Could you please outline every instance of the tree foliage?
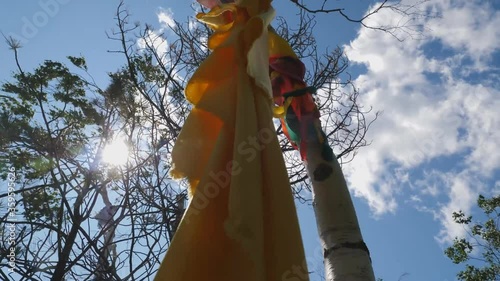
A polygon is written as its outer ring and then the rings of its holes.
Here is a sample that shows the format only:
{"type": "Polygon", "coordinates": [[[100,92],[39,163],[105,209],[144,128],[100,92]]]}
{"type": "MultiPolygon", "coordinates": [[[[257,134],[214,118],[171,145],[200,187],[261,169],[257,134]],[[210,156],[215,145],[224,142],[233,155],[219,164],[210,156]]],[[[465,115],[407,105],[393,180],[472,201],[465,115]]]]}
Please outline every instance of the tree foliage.
{"type": "MultiPolygon", "coordinates": [[[[160,136],[165,129],[149,113],[148,104],[136,100],[133,87],[121,72],[110,74],[110,84],[104,91],[60,62],[46,61],[32,72],[26,72],[21,69],[13,76],[13,81],[3,84],[2,91],[10,98],[0,99],[0,144],[1,172],[4,179],[13,168],[16,172],[14,197],[16,201],[16,216],[2,215],[0,222],[15,224],[16,274],[9,277],[2,271],[4,280],[87,280],[94,277],[99,280],[120,280],[132,277],[141,278],[152,276],[180,218],[178,207],[183,199],[182,192],[170,183],[168,161],[161,158],[163,148],[157,145],[160,136]],[[106,147],[119,136],[125,140],[130,150],[129,160],[122,166],[113,166],[103,162],[101,156],[106,147]],[[95,227],[98,211],[109,205],[117,207],[118,212],[107,218],[99,227],[95,227]],[[110,252],[118,247],[121,252],[110,252]]],[[[0,252],[0,262],[3,268],[8,268],[9,241],[7,236],[11,234],[4,231],[0,252]]],[[[70,61],[85,74],[87,67],[83,58],[69,57],[70,61]]],[[[2,193],[0,197],[6,198],[9,193],[2,193]]]]}
{"type": "Polygon", "coordinates": [[[455,222],[463,226],[467,229],[468,237],[464,238],[455,237],[453,245],[445,250],[445,254],[456,264],[465,263],[465,269],[459,272],[457,276],[460,280],[473,281],[500,280],[500,231],[499,226],[500,212],[500,196],[494,196],[490,199],[480,195],[477,201],[478,205],[486,216],[486,221],[482,222],[474,222],[472,216],[467,216],[461,211],[453,213],[453,218],[455,222]]]}

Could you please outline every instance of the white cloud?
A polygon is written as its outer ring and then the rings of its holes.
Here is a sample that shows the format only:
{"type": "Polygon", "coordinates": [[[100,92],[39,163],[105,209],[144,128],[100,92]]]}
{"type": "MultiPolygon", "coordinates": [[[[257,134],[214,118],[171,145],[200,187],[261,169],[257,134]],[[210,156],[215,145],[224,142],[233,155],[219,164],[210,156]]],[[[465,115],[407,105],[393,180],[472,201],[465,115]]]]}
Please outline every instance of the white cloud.
{"type": "Polygon", "coordinates": [[[176,26],[173,16],[173,13],[170,8],[159,8],[157,14],[158,20],[161,26],[158,30],[149,29],[146,33],[144,38],[138,39],[137,43],[139,48],[143,49],[149,46],[153,48],[159,56],[159,57],[165,65],[169,63],[170,59],[168,55],[169,47],[167,39],[164,35],[166,29],[167,31],[171,28],[175,28],[176,26]]]}
{"type": "Polygon", "coordinates": [[[420,203],[422,202],[422,200],[419,196],[415,195],[411,195],[413,196],[410,196],[410,201],[420,203]]]}
{"type": "MultiPolygon", "coordinates": [[[[500,50],[499,13],[491,10],[486,4],[475,1],[462,0],[458,1],[437,0],[429,2],[430,8],[441,14],[441,18],[420,19],[430,35],[421,40],[407,40],[400,42],[390,35],[371,30],[361,29],[356,38],[344,48],[351,62],[366,65],[367,72],[357,77],[355,83],[362,91],[361,102],[367,106],[372,106],[377,110],[383,110],[383,114],[373,125],[366,139],[373,141],[371,146],[363,149],[345,169],[350,186],[355,195],[366,199],[375,215],[397,211],[397,197],[404,193],[403,185],[420,197],[409,198],[416,202],[423,196],[435,197],[444,194],[447,198],[435,214],[444,227],[438,236],[439,241],[444,242],[458,232],[451,220],[451,213],[461,208],[469,209],[474,203],[482,180],[493,178],[500,167],[500,154],[495,151],[500,145],[500,98],[500,91],[496,86],[500,81],[500,74],[480,75],[495,66],[488,65],[488,58],[500,50]],[[451,167],[434,167],[419,180],[410,172],[415,168],[424,169],[430,161],[451,156],[459,161],[447,163],[451,167]],[[429,49],[429,42],[450,51],[445,54],[435,55],[436,49],[429,49]],[[473,82],[467,76],[472,74],[480,77],[473,82]],[[461,16],[455,21],[454,16],[461,16]],[[436,179],[444,185],[437,184],[436,179]]],[[[387,10],[373,16],[372,21],[382,24],[395,19],[387,10]]]]}
{"type": "Polygon", "coordinates": [[[445,184],[442,180],[442,173],[435,170],[429,171],[424,171],[422,177],[422,178],[414,180],[412,184],[412,189],[424,196],[436,197],[441,194],[442,188],[445,184]]]}
{"type": "Polygon", "coordinates": [[[171,9],[169,8],[160,8],[157,14],[159,22],[163,25],[163,27],[175,28],[176,26],[176,24],[174,20],[174,15],[171,9]]]}
{"type": "Polygon", "coordinates": [[[137,41],[139,48],[143,49],[149,46],[156,50],[160,56],[164,57],[165,56],[168,50],[168,43],[165,37],[162,36],[162,32],[158,31],[148,30],[146,34],[145,38],[141,38],[137,41]]]}
{"type": "Polygon", "coordinates": [[[443,174],[442,176],[448,190],[449,196],[449,202],[441,206],[437,212],[435,212],[435,218],[439,220],[442,226],[442,227],[435,239],[442,244],[451,242],[456,237],[466,237],[466,230],[463,225],[455,223],[452,216],[453,212],[463,211],[466,214],[470,214],[473,206],[474,206],[482,186],[478,180],[467,172],[463,172],[459,174],[443,174]]]}
{"type": "Polygon", "coordinates": [[[435,39],[440,40],[446,45],[457,50],[463,49],[475,59],[481,60],[487,59],[500,45],[500,16],[500,12],[493,9],[488,1],[479,1],[475,0],[461,1],[442,0],[432,3],[431,7],[442,16],[431,20],[427,23],[431,34],[435,39]]]}
{"type": "Polygon", "coordinates": [[[194,30],[198,25],[199,27],[200,23],[197,19],[193,17],[189,17],[188,20],[188,26],[189,30],[194,30]]]}

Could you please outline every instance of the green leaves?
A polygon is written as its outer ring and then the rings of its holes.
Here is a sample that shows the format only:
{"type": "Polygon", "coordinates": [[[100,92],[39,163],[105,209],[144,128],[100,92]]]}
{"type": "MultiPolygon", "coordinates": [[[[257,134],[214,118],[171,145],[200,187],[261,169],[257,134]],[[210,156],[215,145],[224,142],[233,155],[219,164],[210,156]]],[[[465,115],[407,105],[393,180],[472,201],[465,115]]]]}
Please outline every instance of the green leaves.
{"type": "Polygon", "coordinates": [[[459,212],[454,212],[452,216],[455,222],[459,224],[467,224],[471,222],[472,218],[471,216],[466,217],[464,213],[461,211],[457,211],[459,212]]]}
{"type": "Polygon", "coordinates": [[[77,57],[70,56],[66,57],[71,61],[71,63],[77,67],[82,69],[86,71],[88,70],[87,67],[86,62],[84,58],[85,57],[77,57]]]}
{"type": "Polygon", "coordinates": [[[445,250],[445,254],[456,264],[458,264],[466,261],[469,260],[469,254],[472,252],[473,248],[471,244],[466,240],[462,238],[461,239],[455,238],[453,244],[453,246],[448,248],[445,250]]]}
{"type": "Polygon", "coordinates": [[[24,210],[24,214],[27,220],[32,221],[45,221],[55,225],[57,222],[57,217],[56,215],[60,207],[61,196],[55,189],[51,188],[40,188],[35,190],[27,191],[22,193],[23,199],[24,210]]]}
{"type": "MultiPolygon", "coordinates": [[[[0,160],[10,164],[0,166],[0,174],[3,178],[8,172],[8,165],[14,166],[20,175],[18,181],[19,186],[40,186],[40,188],[30,189],[21,193],[24,216],[31,221],[43,221],[52,224],[56,223],[55,215],[61,206],[61,200],[71,189],[69,185],[62,187],[58,185],[68,183],[68,178],[75,178],[72,174],[79,172],[79,164],[75,165],[77,157],[81,156],[83,149],[89,142],[92,132],[91,126],[97,124],[101,117],[87,96],[86,89],[88,83],[79,76],[73,73],[63,63],[47,60],[31,72],[24,71],[13,75],[13,80],[3,84],[0,88],[2,96],[9,98],[0,98],[0,129],[2,133],[0,137],[0,160]]],[[[71,58],[72,63],[82,68],[86,68],[84,58],[71,58]]],[[[71,186],[78,187],[82,184],[74,181],[71,186]]]]}
{"type": "Polygon", "coordinates": [[[478,202],[478,206],[488,215],[492,213],[498,208],[500,207],[500,196],[496,196],[487,200],[484,196],[480,195],[477,202],[478,202]]]}
{"type": "Polygon", "coordinates": [[[473,262],[473,264],[467,264],[465,270],[458,272],[457,277],[461,280],[473,281],[500,280],[500,233],[498,223],[500,217],[498,212],[500,208],[500,196],[495,196],[488,199],[480,195],[477,202],[479,206],[486,215],[487,219],[484,223],[480,222],[474,224],[472,216],[467,216],[461,211],[453,213],[453,218],[456,223],[464,225],[469,231],[469,238],[455,238],[452,246],[446,249],[445,253],[454,263],[473,262]]]}
{"type": "Polygon", "coordinates": [[[457,276],[460,280],[473,281],[489,281],[498,280],[499,275],[498,272],[498,267],[496,268],[493,267],[479,268],[473,266],[467,265],[465,270],[457,274],[457,276]]]}

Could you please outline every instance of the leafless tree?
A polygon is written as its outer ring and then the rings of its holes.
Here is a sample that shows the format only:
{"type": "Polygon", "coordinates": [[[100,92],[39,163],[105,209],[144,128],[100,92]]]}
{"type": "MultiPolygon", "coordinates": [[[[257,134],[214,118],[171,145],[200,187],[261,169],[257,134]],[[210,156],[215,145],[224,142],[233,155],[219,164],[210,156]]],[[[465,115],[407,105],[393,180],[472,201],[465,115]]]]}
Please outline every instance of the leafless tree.
{"type": "MultiPolygon", "coordinates": [[[[146,279],[153,275],[159,262],[158,258],[164,253],[179,221],[184,198],[183,192],[171,183],[164,157],[166,148],[161,144],[168,136],[161,122],[156,122],[150,103],[135,99],[133,87],[121,73],[112,74],[110,86],[104,90],[97,87],[89,75],[83,58],[70,57],[71,62],[81,69],[82,74],[75,74],[60,62],[46,61],[31,73],[19,68],[13,82],[5,83],[1,89],[9,98],[0,99],[0,119],[1,171],[5,180],[8,169],[15,169],[15,191],[0,193],[1,198],[8,202],[15,198],[15,211],[2,214],[0,222],[6,225],[15,224],[13,231],[7,232],[2,227],[0,251],[2,269],[12,268],[14,273],[2,271],[3,280],[109,280],[146,279]],[[125,139],[131,154],[123,166],[113,166],[103,162],[102,155],[106,147],[119,134],[125,139]],[[12,246],[15,254],[14,266],[8,264],[12,246]]],[[[15,47],[16,63],[20,65],[15,47]]]]}
{"type": "MultiPolygon", "coordinates": [[[[195,22],[179,23],[169,29],[155,30],[152,26],[135,24],[122,1],[116,11],[117,28],[107,35],[119,46],[109,53],[122,55],[125,61],[122,69],[110,76],[110,85],[102,90],[93,80],[83,58],[69,58],[79,68],[78,73],[57,62],[46,62],[32,72],[23,71],[18,57],[19,43],[7,37],[18,67],[14,82],[3,85],[0,97],[0,158],[4,164],[0,167],[5,179],[9,165],[16,168],[16,221],[4,213],[0,219],[3,224],[15,223],[16,227],[15,240],[16,266],[15,275],[10,276],[4,271],[0,272],[4,280],[148,280],[154,275],[182,216],[186,196],[183,183],[172,182],[169,176],[171,150],[191,107],[182,94],[190,76],[210,52],[205,42],[212,32],[206,26],[195,22]],[[128,162],[120,167],[102,163],[102,151],[118,134],[125,139],[130,151],[128,162]]],[[[370,144],[365,135],[374,119],[366,118],[371,109],[359,104],[359,91],[352,82],[347,71],[349,61],[340,48],[320,50],[314,37],[315,13],[337,13],[349,20],[370,28],[394,33],[409,26],[383,27],[370,26],[365,20],[373,14],[385,9],[390,9],[408,17],[417,16],[416,6],[405,6],[404,2],[383,2],[362,18],[352,18],[344,9],[331,6],[329,0],[325,0],[319,5],[290,0],[300,8],[297,25],[290,25],[286,18],[277,18],[273,25],[279,35],[286,39],[307,67],[306,83],[317,88],[316,100],[322,114],[323,128],[340,162],[350,162],[359,149],[370,144]]],[[[296,198],[302,201],[310,200],[310,185],[304,165],[278,126],[277,131],[296,198]]],[[[0,245],[0,265],[7,269],[10,246],[5,242],[0,245]]],[[[1,229],[2,241],[8,241],[9,233],[1,229]]],[[[0,197],[4,202],[10,195],[3,192],[0,197]]]]}
{"type": "Polygon", "coordinates": [[[344,7],[348,6],[347,1],[329,0],[315,1],[299,0],[289,0],[302,10],[309,14],[335,14],[339,15],[347,21],[359,24],[363,27],[369,29],[385,32],[391,35],[400,41],[407,39],[417,39],[423,36],[423,27],[420,23],[420,19],[426,17],[431,17],[432,13],[425,9],[425,4],[431,0],[404,1],[406,0],[384,0],[374,3],[366,13],[360,16],[352,15],[355,13],[344,7]],[[388,14],[395,20],[389,24],[381,24],[377,22],[370,21],[373,15],[382,12],[390,12],[388,14]]]}
{"type": "MultiPolygon", "coordinates": [[[[173,136],[171,146],[180,130],[190,108],[189,103],[184,99],[183,92],[185,84],[194,71],[209,54],[206,41],[211,32],[205,25],[193,22],[186,24],[178,23],[169,29],[155,30],[149,25],[143,27],[131,22],[130,15],[122,2],[116,12],[117,28],[108,34],[109,38],[120,43],[120,48],[110,52],[122,54],[126,59],[129,77],[135,86],[138,93],[158,112],[158,116],[172,128],[169,132],[173,136]],[[167,49],[159,48],[161,42],[168,42],[167,49]],[[144,64],[152,68],[144,68],[144,64]]],[[[306,82],[317,89],[317,101],[324,120],[324,125],[330,144],[337,149],[336,153],[344,163],[352,160],[358,149],[370,144],[365,138],[367,130],[376,118],[368,120],[365,118],[372,109],[363,107],[358,101],[359,92],[352,82],[347,72],[348,59],[339,47],[329,50],[319,50],[314,36],[315,18],[303,9],[299,14],[299,23],[295,26],[290,26],[285,18],[277,18],[275,25],[276,32],[288,41],[298,56],[307,66],[306,82]]],[[[307,173],[300,158],[284,135],[282,129],[278,126],[277,131],[296,198],[306,202],[309,198],[305,190],[310,191],[307,173]]]]}

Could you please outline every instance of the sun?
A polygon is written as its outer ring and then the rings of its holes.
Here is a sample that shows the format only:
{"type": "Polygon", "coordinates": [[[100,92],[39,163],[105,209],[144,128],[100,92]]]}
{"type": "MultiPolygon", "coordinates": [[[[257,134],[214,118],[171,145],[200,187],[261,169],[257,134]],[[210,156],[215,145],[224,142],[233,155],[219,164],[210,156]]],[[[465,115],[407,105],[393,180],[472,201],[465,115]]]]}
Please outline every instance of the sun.
{"type": "Polygon", "coordinates": [[[124,165],[127,161],[129,157],[129,151],[128,147],[123,138],[116,138],[110,143],[105,146],[102,153],[102,158],[103,162],[113,165],[119,166],[120,165],[124,165]]]}

